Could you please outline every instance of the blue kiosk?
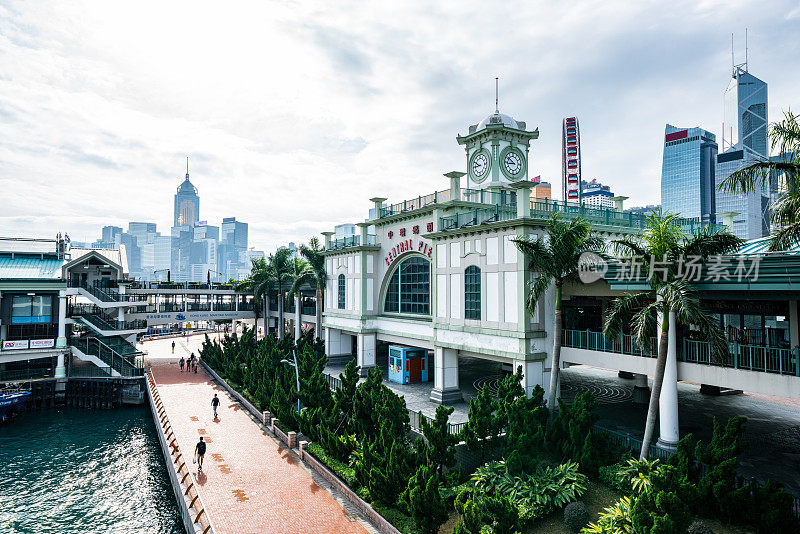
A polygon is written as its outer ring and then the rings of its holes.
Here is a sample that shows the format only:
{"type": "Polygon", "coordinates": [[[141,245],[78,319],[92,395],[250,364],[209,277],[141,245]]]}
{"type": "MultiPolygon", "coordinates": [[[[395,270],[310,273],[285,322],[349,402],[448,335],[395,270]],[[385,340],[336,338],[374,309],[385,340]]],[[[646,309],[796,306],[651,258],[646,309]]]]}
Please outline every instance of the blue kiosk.
{"type": "Polygon", "coordinates": [[[415,382],[428,382],[428,353],[427,349],[410,347],[396,346],[389,346],[388,356],[389,380],[398,383],[405,384],[415,382]]]}

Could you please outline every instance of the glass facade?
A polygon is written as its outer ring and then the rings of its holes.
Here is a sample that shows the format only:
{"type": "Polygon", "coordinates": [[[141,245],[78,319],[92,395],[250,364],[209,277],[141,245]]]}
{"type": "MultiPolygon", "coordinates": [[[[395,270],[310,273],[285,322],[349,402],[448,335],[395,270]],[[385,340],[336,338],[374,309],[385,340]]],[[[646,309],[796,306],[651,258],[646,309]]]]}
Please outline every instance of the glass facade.
{"type": "Polygon", "coordinates": [[[338,300],[337,304],[339,309],[345,309],[346,281],[344,274],[340,274],[338,277],[338,286],[337,290],[338,294],[338,300]]]}
{"type": "Polygon", "coordinates": [[[395,270],[390,279],[387,289],[384,306],[384,312],[420,315],[430,315],[430,262],[426,259],[416,256],[402,261],[395,270]]]}
{"type": "Polygon", "coordinates": [[[665,140],[662,166],[661,195],[663,209],[686,218],[692,218],[705,222],[710,221],[716,212],[715,175],[716,160],[718,148],[714,134],[699,128],[678,128],[667,124],[665,131],[665,140]]]}
{"type": "MultiPolygon", "coordinates": [[[[734,172],[758,159],[768,157],[767,133],[768,123],[768,88],[767,84],[746,71],[746,67],[736,67],[724,96],[723,152],[718,155],[716,169],[715,184],[718,186],[734,172]]],[[[753,239],[762,237],[769,234],[769,192],[766,188],[745,194],[738,193],[734,194],[716,190],[717,213],[735,212],[732,232],[739,237],[745,239],[753,239]]],[[[721,222],[721,217],[717,217],[717,222],[721,222]]]]}
{"type": "Polygon", "coordinates": [[[19,295],[12,298],[12,311],[11,324],[31,324],[50,323],[52,312],[52,296],[35,296],[19,295]]]}
{"type": "Polygon", "coordinates": [[[465,271],[465,319],[481,320],[481,269],[475,266],[470,266],[465,271]]]}

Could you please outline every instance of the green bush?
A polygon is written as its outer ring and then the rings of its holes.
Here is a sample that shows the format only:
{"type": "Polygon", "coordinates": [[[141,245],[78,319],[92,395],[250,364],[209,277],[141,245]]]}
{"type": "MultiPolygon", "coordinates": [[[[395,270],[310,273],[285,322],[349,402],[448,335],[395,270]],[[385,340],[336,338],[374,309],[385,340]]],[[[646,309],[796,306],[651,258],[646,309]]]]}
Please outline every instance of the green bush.
{"type": "Polygon", "coordinates": [[[481,462],[485,462],[487,453],[495,447],[495,439],[498,433],[494,413],[497,408],[497,402],[488,390],[488,386],[484,385],[483,389],[471,399],[468,415],[468,420],[464,427],[463,433],[468,450],[480,453],[481,462]]]}
{"type": "Polygon", "coordinates": [[[601,466],[598,471],[598,478],[602,483],[611,488],[624,495],[632,495],[632,490],[630,482],[628,479],[621,479],[618,473],[629,465],[627,461],[622,461],[620,462],[606,466],[601,466]]]}
{"type": "Polygon", "coordinates": [[[311,442],[306,447],[306,451],[309,452],[327,467],[350,487],[354,489],[357,485],[354,470],[348,465],[339,461],[328,454],[326,450],[318,444],[311,442]]]}
{"type": "Polygon", "coordinates": [[[631,520],[631,511],[632,503],[630,497],[624,496],[615,504],[605,509],[600,515],[597,521],[588,525],[581,530],[581,534],[633,534],[634,530],[631,520]]]}
{"type": "Polygon", "coordinates": [[[631,521],[637,534],[684,534],[692,519],[690,505],[696,497],[697,491],[695,486],[689,482],[681,475],[676,467],[668,465],[662,465],[650,473],[648,484],[642,485],[642,490],[636,498],[631,511],[631,521]]]}
{"type": "Polygon", "coordinates": [[[393,507],[384,505],[377,502],[372,502],[371,505],[375,510],[403,534],[423,534],[417,527],[412,517],[393,507]]]}
{"type": "Polygon", "coordinates": [[[448,514],[439,492],[439,476],[436,467],[432,462],[419,467],[409,481],[407,486],[400,498],[401,502],[409,512],[419,530],[426,534],[435,534],[438,530],[440,525],[446,521],[448,514]]]}
{"type": "Polygon", "coordinates": [[[465,490],[456,497],[454,503],[454,507],[460,518],[453,531],[453,534],[480,534],[484,523],[484,509],[482,500],[476,493],[470,490],[465,490]]]}
{"type": "Polygon", "coordinates": [[[574,532],[578,532],[590,522],[590,514],[584,503],[580,501],[569,503],[564,509],[564,522],[567,527],[574,532]]]}
{"type": "Polygon", "coordinates": [[[475,470],[472,479],[476,491],[482,495],[495,496],[506,496],[518,506],[522,521],[526,522],[546,515],[554,510],[559,509],[580,497],[585,493],[588,481],[587,477],[579,472],[577,463],[569,463],[554,467],[539,467],[533,475],[515,476],[509,472],[504,462],[491,462],[475,470]]]}
{"type": "Polygon", "coordinates": [[[595,402],[591,392],[586,391],[576,396],[572,404],[568,406],[559,398],[559,411],[547,431],[546,437],[551,450],[564,461],[571,460],[579,463],[583,471],[591,476],[596,476],[603,459],[601,448],[595,442],[600,439],[593,436],[592,429],[598,418],[594,412],[595,402]]]}

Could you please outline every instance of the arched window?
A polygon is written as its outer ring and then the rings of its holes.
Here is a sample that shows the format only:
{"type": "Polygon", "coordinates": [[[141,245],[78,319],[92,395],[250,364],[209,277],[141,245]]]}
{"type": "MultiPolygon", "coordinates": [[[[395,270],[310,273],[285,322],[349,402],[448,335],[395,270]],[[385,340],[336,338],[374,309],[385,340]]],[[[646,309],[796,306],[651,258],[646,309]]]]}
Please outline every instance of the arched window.
{"type": "Polygon", "coordinates": [[[345,286],[346,282],[344,273],[338,276],[338,309],[345,309],[345,298],[346,290],[345,286]]]}
{"type": "Polygon", "coordinates": [[[464,280],[465,282],[465,319],[481,320],[481,270],[476,266],[466,267],[464,280]]]}
{"type": "Polygon", "coordinates": [[[430,315],[430,261],[418,256],[414,256],[400,262],[391,277],[387,288],[384,307],[384,312],[421,315],[430,315]]]}

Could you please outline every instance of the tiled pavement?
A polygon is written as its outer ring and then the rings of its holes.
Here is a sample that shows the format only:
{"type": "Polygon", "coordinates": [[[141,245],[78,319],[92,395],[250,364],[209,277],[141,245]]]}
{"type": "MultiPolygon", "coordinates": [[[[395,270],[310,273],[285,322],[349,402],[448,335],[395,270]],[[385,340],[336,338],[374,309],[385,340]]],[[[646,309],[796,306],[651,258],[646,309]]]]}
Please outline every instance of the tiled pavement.
{"type": "MultiPolygon", "coordinates": [[[[324,482],[318,478],[319,485],[294,454],[282,447],[264,431],[199,368],[197,374],[181,373],[175,360],[152,359],[153,374],[180,447],[187,457],[191,456],[201,434],[208,443],[203,472],[194,471],[193,475],[208,513],[218,532],[239,534],[256,533],[364,533],[374,530],[361,522],[351,509],[349,513],[324,487],[324,482]],[[218,418],[214,420],[210,402],[215,392],[221,399],[218,418]]],[[[161,343],[163,347],[148,343],[151,354],[159,349],[169,351],[168,343],[161,343]]]]}

